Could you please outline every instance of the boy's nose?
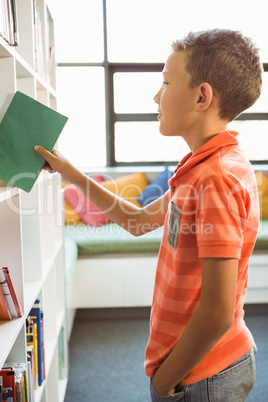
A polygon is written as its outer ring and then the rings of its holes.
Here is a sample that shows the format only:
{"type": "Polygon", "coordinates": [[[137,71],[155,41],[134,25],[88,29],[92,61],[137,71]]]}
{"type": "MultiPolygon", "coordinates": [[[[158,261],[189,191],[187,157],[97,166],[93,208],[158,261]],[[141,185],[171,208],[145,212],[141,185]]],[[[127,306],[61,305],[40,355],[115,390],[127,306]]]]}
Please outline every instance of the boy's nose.
{"type": "Polygon", "coordinates": [[[160,91],[158,91],[154,97],[153,100],[154,98],[154,102],[158,104],[159,102],[159,95],[160,91]]]}

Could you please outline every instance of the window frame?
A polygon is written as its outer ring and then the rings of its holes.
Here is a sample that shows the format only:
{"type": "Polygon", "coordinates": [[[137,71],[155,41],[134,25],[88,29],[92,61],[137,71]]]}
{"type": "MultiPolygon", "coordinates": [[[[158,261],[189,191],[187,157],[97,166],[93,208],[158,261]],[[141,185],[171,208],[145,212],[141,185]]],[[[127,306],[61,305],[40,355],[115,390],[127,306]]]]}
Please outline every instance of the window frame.
{"type": "MultiPolygon", "coordinates": [[[[148,122],[157,121],[157,113],[126,113],[122,114],[114,112],[114,74],[126,72],[132,73],[143,72],[162,72],[165,63],[119,63],[109,62],[108,57],[107,19],[106,0],[103,0],[103,27],[104,49],[104,58],[103,62],[89,63],[58,63],[59,67],[104,67],[105,85],[105,106],[106,128],[106,159],[107,167],[124,166],[140,166],[171,165],[176,165],[178,161],[137,162],[119,162],[115,160],[115,122],[140,122],[144,121],[148,122]]],[[[251,120],[268,120],[268,113],[249,113],[245,112],[238,116],[236,120],[240,120],[244,121],[251,120]]],[[[251,160],[250,162],[255,165],[260,165],[267,164],[268,160],[251,160]]],[[[268,72],[268,63],[263,63],[264,72],[268,72]]]]}

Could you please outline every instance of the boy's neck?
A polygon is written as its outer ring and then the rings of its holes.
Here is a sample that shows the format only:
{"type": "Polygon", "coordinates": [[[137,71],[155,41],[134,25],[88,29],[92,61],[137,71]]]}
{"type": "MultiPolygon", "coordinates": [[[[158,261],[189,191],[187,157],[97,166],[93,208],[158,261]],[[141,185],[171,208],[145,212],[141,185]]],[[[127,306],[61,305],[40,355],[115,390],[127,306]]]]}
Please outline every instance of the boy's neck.
{"type": "Polygon", "coordinates": [[[193,133],[187,138],[184,138],[193,154],[207,142],[214,137],[227,129],[227,123],[222,121],[219,121],[215,124],[210,126],[209,128],[205,126],[193,133]]]}

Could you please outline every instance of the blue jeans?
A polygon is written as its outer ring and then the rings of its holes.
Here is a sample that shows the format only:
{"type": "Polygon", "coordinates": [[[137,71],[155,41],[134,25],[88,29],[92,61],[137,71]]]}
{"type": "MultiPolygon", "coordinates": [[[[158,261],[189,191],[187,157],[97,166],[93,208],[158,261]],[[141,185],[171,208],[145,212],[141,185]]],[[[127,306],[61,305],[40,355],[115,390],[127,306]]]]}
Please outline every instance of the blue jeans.
{"type": "Polygon", "coordinates": [[[168,396],[159,396],[154,390],[152,386],[152,378],[150,389],[152,402],[180,402],[184,401],[205,402],[244,402],[254,385],[256,372],[255,357],[255,347],[235,362],[219,373],[202,381],[187,386],[177,385],[175,394],[168,396]]]}

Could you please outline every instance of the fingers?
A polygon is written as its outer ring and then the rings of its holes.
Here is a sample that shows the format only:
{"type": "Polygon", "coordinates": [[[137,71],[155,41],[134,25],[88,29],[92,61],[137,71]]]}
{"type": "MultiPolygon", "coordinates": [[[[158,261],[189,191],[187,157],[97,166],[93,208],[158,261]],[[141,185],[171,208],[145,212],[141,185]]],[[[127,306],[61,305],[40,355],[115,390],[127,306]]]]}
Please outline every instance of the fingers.
{"type": "Polygon", "coordinates": [[[56,171],[51,165],[55,159],[55,157],[53,154],[43,147],[38,145],[37,144],[34,148],[35,151],[46,160],[46,165],[45,163],[44,169],[51,173],[57,172],[56,171]]]}
{"type": "Polygon", "coordinates": [[[49,161],[50,157],[51,159],[52,154],[48,150],[41,146],[37,145],[34,148],[35,151],[45,159],[49,161]]]}
{"type": "Polygon", "coordinates": [[[54,173],[57,171],[53,168],[46,162],[43,168],[45,170],[49,172],[50,173],[54,173]]]}

